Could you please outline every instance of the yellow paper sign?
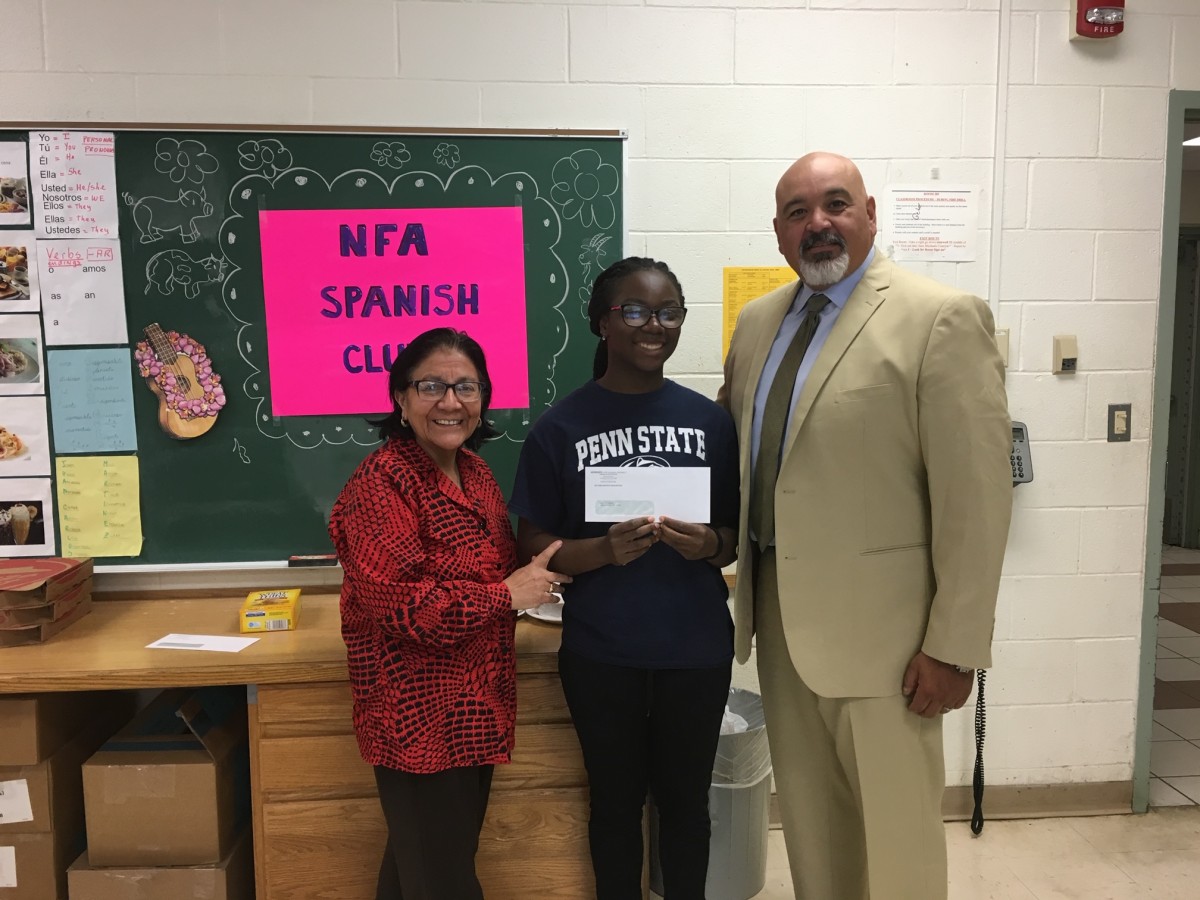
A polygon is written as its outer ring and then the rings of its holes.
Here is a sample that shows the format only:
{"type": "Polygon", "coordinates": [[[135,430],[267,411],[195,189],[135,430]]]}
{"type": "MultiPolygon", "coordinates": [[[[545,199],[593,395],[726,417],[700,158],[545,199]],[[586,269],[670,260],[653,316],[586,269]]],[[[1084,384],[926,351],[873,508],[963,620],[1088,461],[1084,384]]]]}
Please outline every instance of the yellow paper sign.
{"type": "Polygon", "coordinates": [[[789,267],[724,267],[723,272],[723,329],[722,334],[723,346],[722,359],[727,353],[738,315],[747,303],[797,279],[795,272],[789,267]]]}
{"type": "Polygon", "coordinates": [[[133,456],[56,457],[58,510],[63,555],[78,557],[118,557],[139,555],[143,538],[140,516],[140,486],[138,458],[133,456]]]}

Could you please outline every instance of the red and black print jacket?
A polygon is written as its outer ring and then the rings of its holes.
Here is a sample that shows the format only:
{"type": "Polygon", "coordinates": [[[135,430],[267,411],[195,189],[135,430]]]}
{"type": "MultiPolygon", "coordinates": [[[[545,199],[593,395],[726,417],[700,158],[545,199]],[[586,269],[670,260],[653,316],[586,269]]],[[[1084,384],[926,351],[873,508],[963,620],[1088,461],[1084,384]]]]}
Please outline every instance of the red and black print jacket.
{"type": "Polygon", "coordinates": [[[462,491],[442,473],[432,459],[412,440],[393,439],[367,457],[353,474],[333,507],[329,530],[345,573],[340,606],[354,703],[353,720],[361,754],[366,762],[420,775],[457,767],[509,762],[513,742],[515,715],[514,611],[503,579],[515,569],[515,544],[503,497],[485,461],[466,449],[457,454],[462,491]]]}

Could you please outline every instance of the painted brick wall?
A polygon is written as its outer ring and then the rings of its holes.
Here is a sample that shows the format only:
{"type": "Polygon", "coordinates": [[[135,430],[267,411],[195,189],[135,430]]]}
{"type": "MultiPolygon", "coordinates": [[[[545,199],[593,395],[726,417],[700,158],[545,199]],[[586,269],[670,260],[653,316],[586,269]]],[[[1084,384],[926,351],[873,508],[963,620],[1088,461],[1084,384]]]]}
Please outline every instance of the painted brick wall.
{"type": "MultiPolygon", "coordinates": [[[[630,251],[664,258],[677,270],[694,311],[671,371],[678,379],[712,395],[720,381],[720,267],[781,264],[770,230],[773,185],[790,160],[811,149],[832,149],[858,158],[871,189],[938,176],[982,186],[980,258],[974,263],[926,265],[924,271],[990,298],[1011,335],[1010,406],[1036,438],[1037,483],[1019,489],[997,624],[989,739],[992,783],[1040,783],[1124,779],[1131,775],[1140,626],[1168,89],[1200,89],[1200,4],[1193,0],[1136,0],[1124,36],[1101,46],[1068,44],[1064,0],[662,0],[658,2],[429,2],[278,0],[4,0],[5,53],[0,58],[2,114],[11,119],[542,127],[620,127],[628,130],[626,204],[630,251]],[[1052,334],[1078,334],[1081,372],[1069,380],[1049,375],[1052,334]],[[1103,443],[1105,405],[1133,401],[1133,442],[1103,443]],[[994,203],[1001,204],[999,241],[991,233],[994,203]]],[[[966,781],[972,752],[967,715],[950,720],[946,734],[952,781],[966,781]]]]}

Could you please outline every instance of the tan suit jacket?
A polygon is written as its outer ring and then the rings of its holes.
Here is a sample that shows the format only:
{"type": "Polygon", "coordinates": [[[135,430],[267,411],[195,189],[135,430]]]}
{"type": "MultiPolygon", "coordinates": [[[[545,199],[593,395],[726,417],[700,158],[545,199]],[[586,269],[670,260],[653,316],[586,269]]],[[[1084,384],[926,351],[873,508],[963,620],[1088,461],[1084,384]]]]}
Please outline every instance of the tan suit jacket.
{"type": "MultiPolygon", "coordinates": [[[[776,547],[781,612],[790,658],[806,685],[826,697],[880,697],[899,693],[905,667],[918,650],[947,663],[982,668],[990,666],[995,604],[1011,512],[1011,427],[990,310],[983,300],[906,271],[878,253],[837,319],[808,377],[790,419],[775,493],[776,547]]],[[[747,519],[752,470],[750,455],[754,394],[773,339],[799,287],[794,282],[748,304],[739,317],[725,365],[725,382],[717,398],[735,417],[740,442],[742,503],[735,605],[735,648],[739,662],[748,659],[754,625],[753,566],[747,519]]]]}

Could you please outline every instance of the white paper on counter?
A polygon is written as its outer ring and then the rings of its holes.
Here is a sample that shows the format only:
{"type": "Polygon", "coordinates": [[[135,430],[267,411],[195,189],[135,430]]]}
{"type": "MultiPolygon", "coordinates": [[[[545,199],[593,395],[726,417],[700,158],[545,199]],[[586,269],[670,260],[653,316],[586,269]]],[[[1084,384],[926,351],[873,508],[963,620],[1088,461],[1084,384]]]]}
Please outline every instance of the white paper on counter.
{"type": "Polygon", "coordinates": [[[34,817],[29,792],[27,779],[0,782],[0,826],[33,821],[34,817]]]}
{"type": "Polygon", "coordinates": [[[238,637],[211,635],[180,634],[171,633],[147,645],[145,649],[164,649],[221,652],[239,652],[257,641],[257,637],[238,637]]]}
{"type": "Polygon", "coordinates": [[[90,344],[122,344],[128,342],[120,248],[117,240],[80,239],[78,240],[38,240],[38,256],[46,341],[48,346],[90,344]]]}
{"type": "Polygon", "coordinates": [[[666,516],[688,522],[705,523],[710,520],[710,469],[706,467],[585,467],[585,520],[591,522],[618,522],[641,516],[666,516]]]}

